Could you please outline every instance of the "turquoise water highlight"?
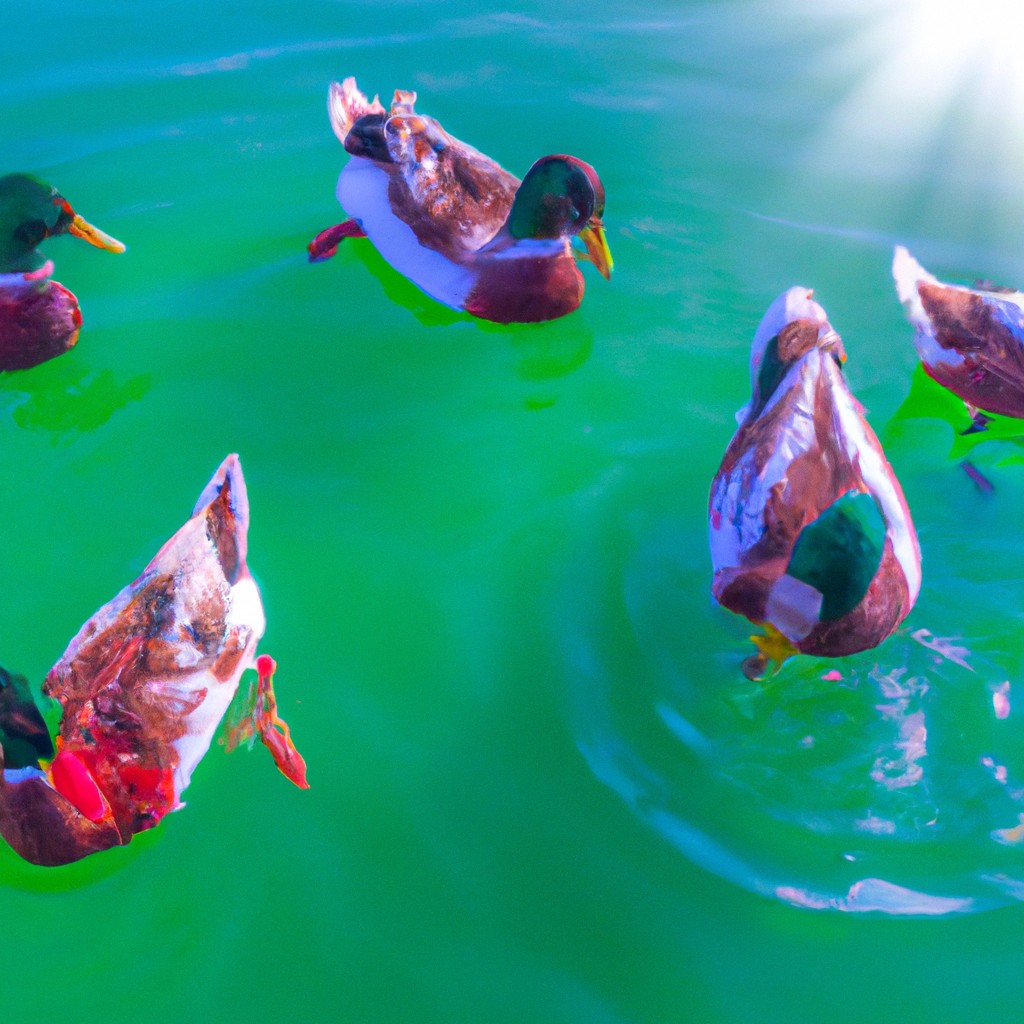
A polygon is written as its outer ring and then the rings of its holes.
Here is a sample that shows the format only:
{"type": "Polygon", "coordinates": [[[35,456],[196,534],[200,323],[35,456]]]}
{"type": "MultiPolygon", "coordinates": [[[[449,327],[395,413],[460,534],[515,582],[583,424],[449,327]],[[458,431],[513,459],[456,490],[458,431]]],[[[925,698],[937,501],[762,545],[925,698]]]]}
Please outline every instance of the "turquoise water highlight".
{"type": "Polygon", "coordinates": [[[1020,851],[990,838],[1018,820],[1022,482],[1013,438],[980,445],[973,456],[997,486],[985,497],[948,456],[960,416],[921,375],[888,272],[893,243],[903,242],[940,277],[1020,282],[1020,155],[1014,108],[980,104],[982,74],[935,75],[892,6],[651,3],[639,14],[607,3],[483,10],[478,4],[126,5],[20,7],[3,43],[4,170],[29,169],[55,182],[86,217],[130,246],[117,258],[59,238],[46,249],[86,314],[78,349],[56,362],[0,380],[6,508],[0,551],[9,596],[0,609],[5,665],[39,682],[82,622],[147,563],[227,451],[241,452],[252,506],[250,561],[263,589],[282,711],[309,763],[311,792],[293,791],[265,756],[211,752],[195,775],[185,809],[130,845],[64,870],[38,871],[0,850],[13,971],[3,993],[15,1018],[57,1002],[81,1022],[203,1017],[388,1022],[962,1020],[1017,1013],[1020,851]],[[901,479],[924,547],[924,590],[905,630],[879,650],[838,664],[845,686],[821,680],[821,663],[793,664],[764,692],[741,679],[747,624],[712,605],[706,538],[706,492],[746,396],[749,341],[768,302],[793,283],[813,287],[850,353],[846,372],[901,479]],[[352,73],[369,92],[416,88],[421,108],[520,175],[539,154],[566,150],[596,165],[606,186],[615,276],[608,284],[589,271],[582,310],[543,328],[496,328],[441,310],[391,273],[366,244],[310,267],[304,245],[339,216],[333,189],[344,156],[325,119],[326,83],[352,73]],[[935,896],[942,920],[807,911],[792,905],[842,900],[865,877],[935,896]],[[913,640],[919,630],[970,649],[971,672],[913,640]],[[925,754],[901,763],[898,745],[923,721],[925,754]],[[1010,717],[996,719],[992,696],[1009,681],[1010,717]]]}

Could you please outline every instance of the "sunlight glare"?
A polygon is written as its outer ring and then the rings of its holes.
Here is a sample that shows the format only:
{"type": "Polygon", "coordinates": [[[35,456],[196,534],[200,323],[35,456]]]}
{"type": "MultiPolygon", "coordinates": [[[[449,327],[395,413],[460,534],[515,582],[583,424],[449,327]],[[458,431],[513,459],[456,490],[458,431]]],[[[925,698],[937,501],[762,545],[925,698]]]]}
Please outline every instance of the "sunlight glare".
{"type": "Polygon", "coordinates": [[[1024,64],[1019,53],[1020,28],[1024,28],[1024,6],[1017,0],[878,0],[864,9],[854,33],[836,37],[830,59],[837,66],[859,67],[842,99],[833,110],[818,143],[837,163],[868,152],[885,158],[879,164],[949,170],[973,179],[986,167],[995,167],[1008,183],[1019,180],[1024,167],[1024,64]]]}
{"type": "Polygon", "coordinates": [[[1018,0],[975,0],[971,4],[958,0],[904,0],[893,6],[907,8],[911,18],[910,32],[920,49],[930,53],[935,65],[942,66],[949,62],[959,65],[976,60],[984,61],[996,56],[1012,57],[1015,31],[1024,25],[1024,15],[1018,0]]]}

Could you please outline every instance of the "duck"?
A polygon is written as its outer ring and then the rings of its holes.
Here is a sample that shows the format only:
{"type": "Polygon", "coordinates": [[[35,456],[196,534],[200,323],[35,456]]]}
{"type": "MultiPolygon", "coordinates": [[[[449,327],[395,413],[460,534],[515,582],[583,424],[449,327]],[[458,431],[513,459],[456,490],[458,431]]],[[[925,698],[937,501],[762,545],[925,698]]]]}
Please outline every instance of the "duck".
{"type": "Polygon", "coordinates": [[[266,625],[260,593],[247,565],[248,500],[240,462],[234,453],[226,458],[202,492],[190,518],[163,545],[141,574],[87,620],[44,680],[42,692],[60,718],[55,737],[47,750],[44,720],[25,687],[0,689],[0,834],[22,859],[46,867],[63,865],[127,842],[183,806],[181,798],[223,719],[231,710],[228,746],[260,736],[287,779],[307,789],[306,767],[278,713],[273,690],[274,659],[255,652],[266,625]],[[240,690],[242,675],[255,668],[258,681],[240,690]]]}
{"type": "Polygon", "coordinates": [[[754,680],[773,673],[794,653],[837,658],[873,648],[891,635],[911,610],[921,587],[921,552],[908,505],[895,474],[844,377],[845,347],[809,288],[795,286],[782,293],[769,307],[755,332],[750,359],[751,400],[737,415],[738,426],[711,485],[709,500],[709,538],[713,571],[712,594],[719,604],[764,628],[764,636],[750,637],[758,651],[744,662],[743,671],[754,680]]]}
{"type": "Polygon", "coordinates": [[[337,198],[350,218],[319,233],[308,246],[310,261],[329,259],[345,238],[368,237],[385,261],[435,300],[453,309],[496,323],[534,323],[556,319],[578,309],[584,293],[584,279],[576,260],[572,240],[577,237],[583,245],[579,257],[593,263],[604,278],[609,279],[613,264],[602,221],[605,205],[604,188],[593,166],[573,156],[558,153],[537,159],[521,181],[485,155],[447,133],[435,119],[415,112],[416,92],[396,90],[388,112],[376,97],[370,102],[351,77],[329,86],[328,111],[332,128],[350,157],[338,179],[337,198]]]}
{"type": "Polygon", "coordinates": [[[992,413],[1024,419],[1024,293],[985,283],[974,288],[942,282],[923,268],[904,246],[895,246],[892,269],[897,295],[914,330],[914,343],[924,369],[929,376],[964,401],[972,422],[964,433],[983,431],[992,413]]]}
{"type": "Polygon", "coordinates": [[[46,238],[68,233],[108,252],[123,253],[125,246],[82,218],[56,188],[29,174],[15,173],[0,177],[0,370],[18,370],[33,367],[63,354],[76,345],[82,324],[82,315],[78,300],[70,290],[53,279],[54,265],[37,248],[46,238]]]}

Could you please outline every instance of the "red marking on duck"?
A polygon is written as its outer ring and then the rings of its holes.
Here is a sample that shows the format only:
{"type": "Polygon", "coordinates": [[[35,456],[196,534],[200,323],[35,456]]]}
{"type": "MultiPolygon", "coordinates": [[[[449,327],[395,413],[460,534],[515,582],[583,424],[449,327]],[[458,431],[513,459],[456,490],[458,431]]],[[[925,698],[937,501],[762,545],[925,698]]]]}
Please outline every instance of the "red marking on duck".
{"type": "Polygon", "coordinates": [[[257,735],[270,751],[279,770],[299,788],[308,789],[305,761],[294,745],[287,723],[279,717],[273,685],[273,677],[277,669],[277,662],[270,655],[261,655],[256,659],[257,686],[238,702],[239,706],[230,717],[226,734],[226,744],[229,751],[243,743],[251,744],[257,735]]]}
{"type": "Polygon", "coordinates": [[[50,766],[50,775],[54,788],[69,800],[80,813],[93,822],[99,822],[110,814],[110,809],[100,789],[85,763],[80,752],[60,750],[50,766]]]}

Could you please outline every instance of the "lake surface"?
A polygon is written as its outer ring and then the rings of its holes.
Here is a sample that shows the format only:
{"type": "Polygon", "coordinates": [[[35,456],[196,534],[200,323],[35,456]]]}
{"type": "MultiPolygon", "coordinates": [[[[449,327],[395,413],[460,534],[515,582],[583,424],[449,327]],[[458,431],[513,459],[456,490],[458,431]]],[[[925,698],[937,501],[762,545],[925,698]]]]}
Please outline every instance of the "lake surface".
{"type": "Polygon", "coordinates": [[[0,849],[8,966],[3,992],[9,1018],[63,1014],[79,1023],[197,1019],[469,1024],[981,1020],[1019,1017],[1024,850],[1014,831],[1024,810],[1024,740],[1021,735],[1024,453],[1012,423],[982,443],[958,438],[966,414],[921,373],[889,272],[893,244],[903,243],[940,278],[1024,284],[1021,252],[1024,102],[1003,37],[939,4],[928,18],[910,3],[688,2],[485,5],[474,3],[99,3],[7,11],[0,85],[3,171],[29,170],[57,184],[79,212],[130,247],[117,257],[59,238],[46,247],[86,315],[78,348],[46,366],[0,377],[5,495],[0,663],[40,683],[83,621],[135,575],[182,520],[225,453],[240,452],[251,498],[250,564],[263,589],[280,706],[309,765],[310,792],[293,790],[263,752],[211,753],[195,773],[185,809],[131,844],[65,869],[35,869],[0,849]],[[875,651],[836,662],[796,659],[765,685],[741,676],[750,625],[713,604],[706,534],[707,491],[746,398],[750,338],[770,301],[795,283],[813,288],[847,346],[846,373],[903,484],[924,551],[923,593],[900,632],[875,651]],[[578,313],[541,327],[495,327],[440,308],[390,270],[365,242],[346,242],[333,261],[309,265],[306,242],[340,217],[333,190],[345,157],[326,120],[326,84],[350,74],[370,93],[415,88],[421,109],[519,175],[542,153],[570,152],[594,164],[603,178],[615,272],[609,284],[586,267],[587,294],[578,313]],[[985,494],[958,464],[966,454],[995,486],[985,494]]]}

